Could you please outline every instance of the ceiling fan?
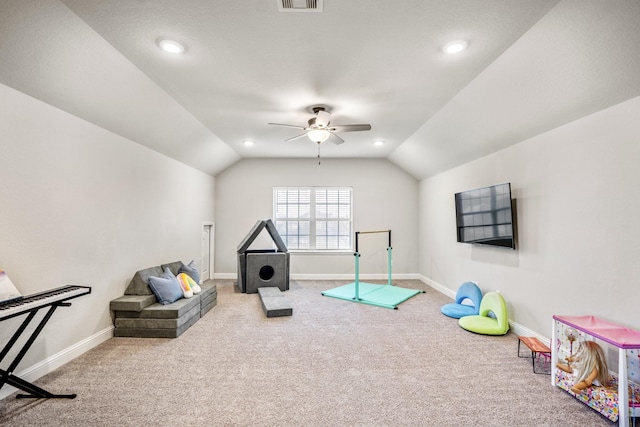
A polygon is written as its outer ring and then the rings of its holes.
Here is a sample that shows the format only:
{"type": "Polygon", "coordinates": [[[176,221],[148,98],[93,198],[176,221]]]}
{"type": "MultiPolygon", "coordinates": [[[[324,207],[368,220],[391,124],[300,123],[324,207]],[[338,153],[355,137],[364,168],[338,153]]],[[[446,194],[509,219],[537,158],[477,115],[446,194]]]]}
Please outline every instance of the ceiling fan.
{"type": "Polygon", "coordinates": [[[300,126],[276,123],[267,123],[273,125],[291,127],[304,130],[305,133],[295,136],[286,140],[288,142],[307,136],[310,140],[319,144],[327,140],[331,137],[331,141],[338,145],[346,142],[334,133],[341,132],[364,131],[371,130],[371,124],[330,125],[331,114],[326,111],[324,107],[318,106],[312,108],[315,116],[308,120],[308,126],[300,126]]]}

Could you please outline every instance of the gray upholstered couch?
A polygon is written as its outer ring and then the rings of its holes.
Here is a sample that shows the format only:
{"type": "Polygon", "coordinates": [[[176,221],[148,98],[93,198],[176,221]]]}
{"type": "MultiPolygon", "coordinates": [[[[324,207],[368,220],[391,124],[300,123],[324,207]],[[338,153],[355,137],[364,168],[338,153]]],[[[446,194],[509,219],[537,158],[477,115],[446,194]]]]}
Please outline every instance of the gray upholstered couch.
{"type": "Polygon", "coordinates": [[[178,261],[170,263],[137,271],[125,291],[125,295],[110,302],[110,307],[115,326],[114,337],[147,337],[176,338],[216,305],[217,301],[217,292],[215,283],[211,280],[206,281],[200,285],[202,291],[190,298],[182,298],[170,304],[163,305],[159,303],[149,286],[149,276],[161,277],[166,267],[176,276],[183,262],[178,261]]]}

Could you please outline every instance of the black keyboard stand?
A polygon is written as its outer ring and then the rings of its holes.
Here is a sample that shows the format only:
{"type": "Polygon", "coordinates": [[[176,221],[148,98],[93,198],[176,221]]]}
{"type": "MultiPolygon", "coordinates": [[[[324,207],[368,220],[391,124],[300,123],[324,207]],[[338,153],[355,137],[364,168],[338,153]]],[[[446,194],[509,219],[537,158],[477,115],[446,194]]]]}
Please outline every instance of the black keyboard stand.
{"type": "Polygon", "coordinates": [[[17,394],[15,398],[63,398],[72,399],[76,397],[76,394],[53,394],[13,374],[14,371],[38,336],[55,311],[59,307],[68,307],[72,304],[64,302],[54,302],[49,305],[43,306],[26,311],[28,315],[5,346],[0,353],[0,363],[3,360],[34,318],[40,309],[48,308],[48,310],[38,325],[10,365],[6,370],[0,369],[0,390],[6,383],[28,394],[17,394]]]}

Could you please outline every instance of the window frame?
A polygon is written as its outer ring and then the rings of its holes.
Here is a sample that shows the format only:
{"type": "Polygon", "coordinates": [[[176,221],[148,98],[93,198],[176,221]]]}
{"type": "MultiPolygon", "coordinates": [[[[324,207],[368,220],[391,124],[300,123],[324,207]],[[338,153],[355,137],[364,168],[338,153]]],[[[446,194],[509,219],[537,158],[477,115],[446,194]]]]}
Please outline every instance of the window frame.
{"type": "MultiPolygon", "coordinates": [[[[273,221],[280,233],[280,223],[284,222],[303,221],[309,221],[309,248],[289,248],[288,241],[289,237],[281,233],[281,237],[287,246],[289,252],[313,254],[323,254],[352,253],[354,244],[353,235],[353,187],[343,186],[284,186],[280,187],[273,187],[273,204],[272,208],[273,212],[273,221]],[[341,191],[347,190],[349,196],[348,217],[341,220],[348,223],[348,230],[347,234],[340,234],[339,229],[337,234],[332,235],[337,237],[339,246],[341,237],[348,239],[348,247],[327,249],[317,247],[317,224],[320,222],[333,220],[338,221],[337,227],[340,228],[340,212],[337,218],[316,218],[317,212],[316,208],[317,204],[317,193],[322,190],[341,191]],[[289,191],[291,190],[302,191],[309,190],[309,218],[299,217],[283,218],[278,216],[278,193],[281,191],[289,191]]],[[[340,205],[340,199],[338,199],[338,205],[340,205]]]]}

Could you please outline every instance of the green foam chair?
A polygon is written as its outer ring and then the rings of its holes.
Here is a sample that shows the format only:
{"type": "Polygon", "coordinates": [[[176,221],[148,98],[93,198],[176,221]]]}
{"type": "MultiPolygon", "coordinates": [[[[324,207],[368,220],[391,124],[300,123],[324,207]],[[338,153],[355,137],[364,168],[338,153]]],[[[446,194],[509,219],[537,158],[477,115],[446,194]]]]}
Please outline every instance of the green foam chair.
{"type": "Polygon", "coordinates": [[[505,299],[497,292],[487,292],[483,297],[480,306],[479,314],[475,315],[467,316],[460,318],[458,322],[460,327],[471,332],[487,335],[504,335],[509,331],[508,314],[505,299]]]}

